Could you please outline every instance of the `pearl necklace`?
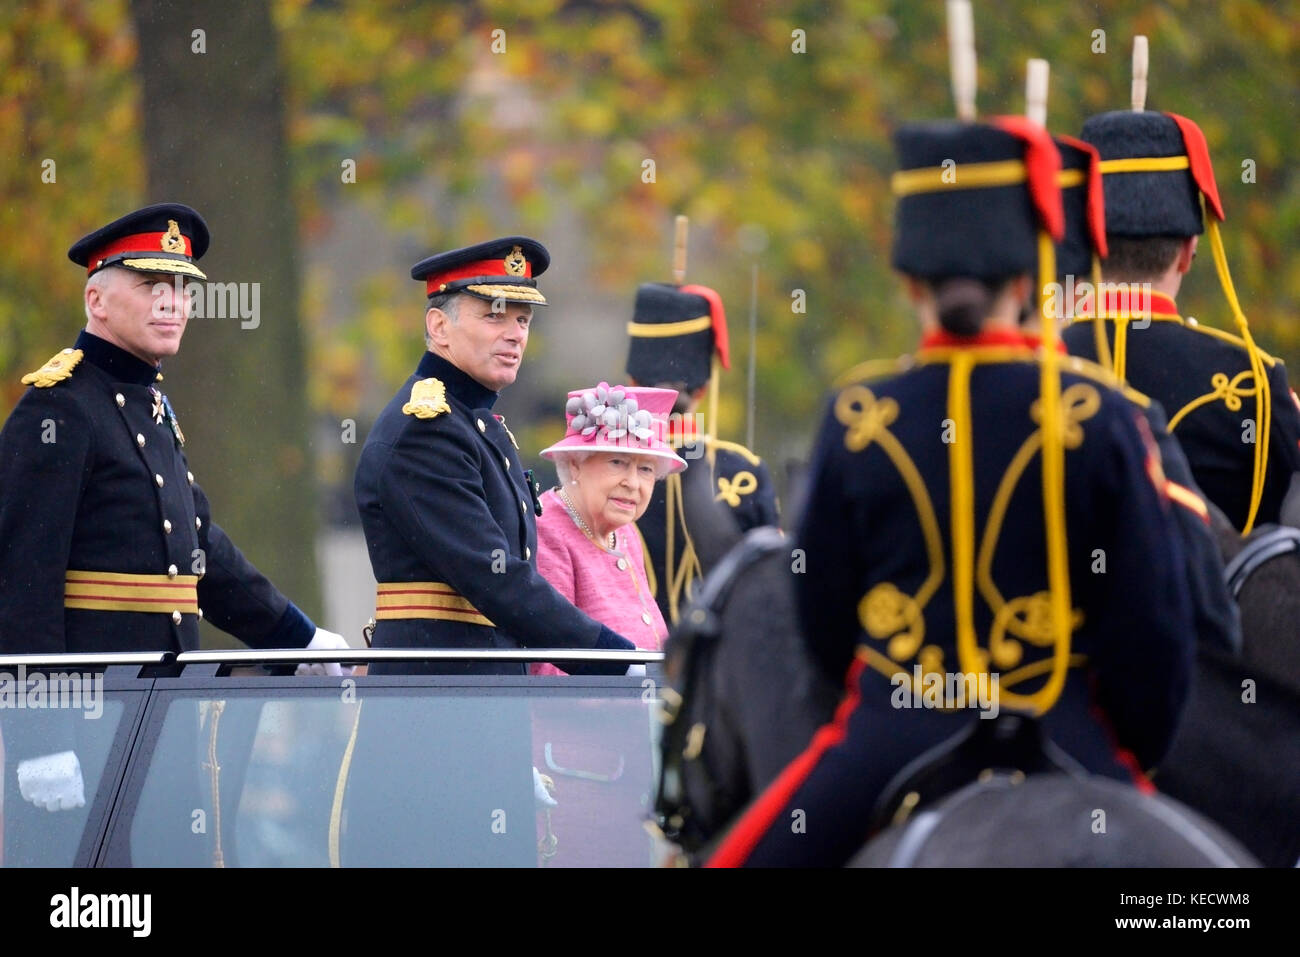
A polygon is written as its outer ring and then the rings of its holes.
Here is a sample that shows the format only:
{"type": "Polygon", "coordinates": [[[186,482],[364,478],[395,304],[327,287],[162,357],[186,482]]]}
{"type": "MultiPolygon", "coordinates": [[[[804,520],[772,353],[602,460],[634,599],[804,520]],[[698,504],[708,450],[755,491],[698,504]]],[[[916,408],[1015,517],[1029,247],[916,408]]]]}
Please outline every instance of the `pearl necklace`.
{"type": "MultiPolygon", "coordinates": [[[[567,495],[566,491],[561,487],[558,491],[559,496],[573,520],[589,539],[600,547],[599,541],[583,519],[576,508],[567,495]]],[[[613,551],[617,546],[616,532],[610,532],[608,548],[613,551]]]]}

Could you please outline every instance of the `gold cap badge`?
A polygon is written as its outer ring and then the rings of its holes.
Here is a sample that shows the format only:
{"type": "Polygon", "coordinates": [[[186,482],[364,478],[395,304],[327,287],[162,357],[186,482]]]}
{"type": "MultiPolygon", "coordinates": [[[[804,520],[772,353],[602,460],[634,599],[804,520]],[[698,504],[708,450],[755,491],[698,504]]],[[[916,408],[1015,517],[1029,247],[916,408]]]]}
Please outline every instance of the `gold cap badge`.
{"type": "Polygon", "coordinates": [[[515,245],[510,254],[506,257],[505,262],[506,271],[508,275],[521,276],[525,275],[526,264],[526,260],[519,245],[515,245]]]}
{"type": "Polygon", "coordinates": [[[412,388],[410,399],[402,408],[403,413],[422,419],[429,419],[451,411],[447,403],[444,384],[438,378],[426,378],[416,382],[412,388]]]}
{"type": "Polygon", "coordinates": [[[163,236],[160,242],[161,249],[166,252],[185,254],[185,243],[176,220],[168,219],[168,231],[163,236]]]}

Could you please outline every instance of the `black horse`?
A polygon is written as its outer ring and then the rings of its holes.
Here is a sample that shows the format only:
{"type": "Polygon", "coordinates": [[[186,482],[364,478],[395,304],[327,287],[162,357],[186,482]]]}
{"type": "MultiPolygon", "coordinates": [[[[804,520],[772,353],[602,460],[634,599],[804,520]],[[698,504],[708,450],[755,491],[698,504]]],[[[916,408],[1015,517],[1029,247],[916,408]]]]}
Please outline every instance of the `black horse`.
{"type": "Polygon", "coordinates": [[[1292,867],[1300,862],[1300,528],[1272,525],[1258,528],[1243,542],[1229,526],[1218,536],[1228,562],[1226,570],[1229,589],[1240,606],[1243,646],[1238,656],[1201,646],[1189,703],[1171,749],[1154,779],[1159,788],[1222,825],[1268,866],[1292,867]]]}
{"type": "MultiPolygon", "coordinates": [[[[729,822],[807,745],[815,730],[830,719],[841,693],[806,656],[797,623],[792,585],[800,557],[790,541],[772,529],[757,529],[743,537],[711,503],[711,489],[696,477],[683,484],[684,502],[703,566],[711,571],[669,643],[666,670],[677,692],[668,694],[668,720],[662,740],[662,771],[657,805],[660,827],[694,862],[705,859],[729,822]]],[[[881,832],[854,861],[859,864],[1077,864],[1083,866],[1163,864],[1195,866],[1250,865],[1254,860],[1220,829],[1167,799],[1090,777],[1042,738],[1035,723],[1009,716],[994,722],[973,721],[969,729],[901,771],[871,823],[881,832]]]]}

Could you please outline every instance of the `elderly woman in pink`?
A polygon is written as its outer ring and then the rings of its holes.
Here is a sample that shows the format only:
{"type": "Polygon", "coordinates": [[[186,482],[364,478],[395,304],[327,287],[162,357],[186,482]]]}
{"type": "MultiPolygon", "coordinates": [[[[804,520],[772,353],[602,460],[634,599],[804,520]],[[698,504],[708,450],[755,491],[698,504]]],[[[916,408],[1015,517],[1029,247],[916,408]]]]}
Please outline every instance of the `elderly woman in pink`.
{"type": "MultiPolygon", "coordinates": [[[[569,393],[565,437],[540,453],[555,462],[560,485],[542,495],[543,512],[537,523],[539,572],[583,612],[645,649],[660,650],[668,630],[647,583],[642,543],[634,523],[647,509],[654,482],[687,466],[665,441],[668,418],[678,393],[668,389],[612,387],[603,382],[593,388],[569,393]]],[[[529,665],[531,674],[564,674],[552,664],[529,665]]]]}

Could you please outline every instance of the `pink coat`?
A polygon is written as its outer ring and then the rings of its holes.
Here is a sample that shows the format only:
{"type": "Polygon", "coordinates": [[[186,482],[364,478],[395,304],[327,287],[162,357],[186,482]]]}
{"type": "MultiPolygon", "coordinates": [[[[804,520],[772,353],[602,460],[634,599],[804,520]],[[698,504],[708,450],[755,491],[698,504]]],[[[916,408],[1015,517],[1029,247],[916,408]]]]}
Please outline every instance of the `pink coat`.
{"type": "MultiPolygon", "coordinates": [[[[579,609],[634,643],[638,648],[661,650],[668,630],[648,585],[641,539],[633,522],[616,529],[616,549],[612,552],[596,545],[579,529],[555,491],[549,490],[541,496],[544,511],[537,522],[538,570],[555,588],[579,609]]],[[[529,664],[529,674],[555,675],[565,673],[549,663],[529,664]]]]}

